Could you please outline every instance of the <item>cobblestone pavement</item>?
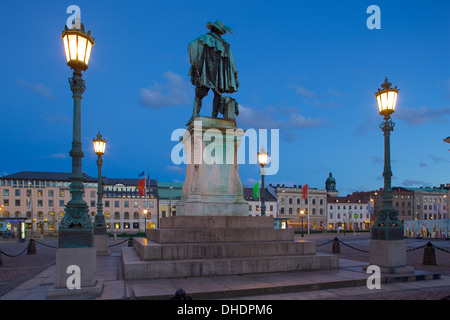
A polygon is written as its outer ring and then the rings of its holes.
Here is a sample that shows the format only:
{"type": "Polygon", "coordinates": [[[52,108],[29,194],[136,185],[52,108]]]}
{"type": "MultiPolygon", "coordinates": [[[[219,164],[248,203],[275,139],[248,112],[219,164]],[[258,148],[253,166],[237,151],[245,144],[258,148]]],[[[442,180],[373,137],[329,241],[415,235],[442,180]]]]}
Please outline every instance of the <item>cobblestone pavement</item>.
{"type": "MultiPolygon", "coordinates": [[[[440,239],[405,239],[406,243],[406,250],[407,264],[415,269],[438,273],[450,276],[450,240],[440,239]],[[427,242],[431,242],[435,248],[435,254],[437,265],[423,265],[424,248],[419,248],[424,246],[427,242]]],[[[369,253],[358,250],[369,251],[370,237],[370,233],[360,233],[358,237],[355,234],[346,232],[346,234],[341,233],[338,235],[334,234],[321,235],[323,234],[314,234],[306,235],[302,238],[296,234],[296,239],[312,240],[316,242],[317,248],[317,252],[328,253],[332,253],[332,243],[325,244],[336,237],[345,244],[340,243],[340,257],[346,259],[367,262],[369,261],[369,253]]]]}
{"type": "MultiPolygon", "coordinates": [[[[19,285],[55,263],[56,250],[58,245],[58,239],[35,239],[36,245],[36,254],[32,255],[27,255],[27,248],[29,244],[29,239],[26,239],[25,242],[9,241],[0,241],[0,249],[2,252],[2,264],[0,267],[0,296],[11,289],[19,285]]],[[[117,240],[110,238],[108,241],[108,245],[111,252],[121,252],[121,247],[128,245],[128,238],[117,238],[117,240]]]]}
{"type": "MultiPolygon", "coordinates": [[[[36,255],[27,255],[26,250],[29,242],[28,238],[24,243],[12,242],[0,242],[0,249],[3,253],[0,269],[0,296],[30,279],[43,270],[54,264],[57,244],[57,239],[36,239],[36,255]]],[[[439,239],[406,239],[407,251],[407,264],[418,270],[439,273],[445,277],[450,277],[450,241],[439,239]],[[419,248],[425,245],[430,240],[436,248],[441,248],[442,250],[435,249],[437,265],[422,265],[424,248],[419,248]]],[[[326,253],[332,253],[332,241],[336,236],[340,241],[340,258],[369,263],[369,254],[370,234],[362,233],[358,236],[352,233],[340,234],[313,234],[301,236],[296,234],[296,240],[311,240],[317,243],[317,252],[326,253]]],[[[380,294],[379,298],[397,300],[439,300],[450,296],[450,287],[437,287],[430,290],[408,290],[408,288],[389,293],[380,294]]],[[[120,253],[123,246],[128,246],[128,238],[122,238],[114,239],[110,238],[108,244],[110,251],[120,253]]],[[[376,294],[372,294],[371,299],[378,299],[376,294]]]]}

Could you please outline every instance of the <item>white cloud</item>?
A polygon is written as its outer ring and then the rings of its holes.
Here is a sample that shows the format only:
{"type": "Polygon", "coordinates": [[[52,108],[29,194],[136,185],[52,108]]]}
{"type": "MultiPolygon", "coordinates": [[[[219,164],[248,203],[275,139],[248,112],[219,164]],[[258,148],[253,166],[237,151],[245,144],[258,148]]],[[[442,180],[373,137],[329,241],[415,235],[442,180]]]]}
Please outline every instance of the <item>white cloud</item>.
{"type": "Polygon", "coordinates": [[[55,98],[52,94],[49,88],[44,85],[41,83],[30,83],[25,81],[21,79],[17,79],[17,84],[22,87],[27,89],[44,97],[51,100],[55,100],[55,98]]]}
{"type": "Polygon", "coordinates": [[[245,127],[259,129],[259,128],[270,129],[278,129],[282,128],[293,129],[305,129],[324,126],[325,121],[321,118],[316,118],[306,117],[300,114],[300,110],[294,109],[298,112],[291,112],[285,117],[280,117],[280,112],[275,108],[269,108],[262,110],[258,110],[244,106],[240,104],[239,107],[238,125],[245,127]]]}
{"type": "Polygon", "coordinates": [[[71,118],[65,115],[53,115],[55,116],[50,116],[45,119],[47,123],[69,123],[71,122],[71,118]]]}
{"type": "Polygon", "coordinates": [[[63,160],[68,158],[69,156],[68,154],[64,153],[54,153],[56,154],[52,154],[48,156],[42,156],[39,158],[46,159],[63,159],[63,160]]]}
{"type": "Polygon", "coordinates": [[[182,166],[173,165],[169,165],[165,167],[166,170],[177,173],[185,173],[186,169],[186,168],[182,166]]]}
{"type": "Polygon", "coordinates": [[[297,93],[307,98],[311,98],[315,97],[316,93],[305,88],[299,85],[295,85],[291,84],[290,87],[293,87],[296,92],[297,93]]]}
{"type": "Polygon", "coordinates": [[[153,108],[157,108],[169,106],[177,106],[189,103],[190,100],[189,95],[188,83],[184,81],[182,77],[179,75],[170,71],[163,73],[163,77],[168,81],[164,84],[156,83],[148,88],[140,88],[140,100],[142,105],[153,108]]]}
{"type": "Polygon", "coordinates": [[[407,186],[407,187],[415,185],[419,186],[423,186],[430,185],[430,183],[425,182],[421,180],[405,179],[404,181],[403,179],[402,185],[407,186]]]}
{"type": "Polygon", "coordinates": [[[450,106],[436,109],[432,109],[425,106],[423,106],[417,109],[405,107],[399,108],[395,116],[400,119],[410,124],[415,125],[420,125],[424,124],[428,122],[433,122],[442,123],[446,122],[446,116],[450,116],[450,106]]]}

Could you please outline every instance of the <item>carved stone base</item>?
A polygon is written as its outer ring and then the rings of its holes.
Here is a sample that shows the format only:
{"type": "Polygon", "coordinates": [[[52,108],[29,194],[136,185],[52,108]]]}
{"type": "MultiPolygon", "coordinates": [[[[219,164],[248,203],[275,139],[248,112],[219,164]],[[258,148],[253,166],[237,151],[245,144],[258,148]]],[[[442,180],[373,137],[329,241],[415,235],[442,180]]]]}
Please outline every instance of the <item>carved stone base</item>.
{"type": "Polygon", "coordinates": [[[182,139],[187,157],[186,178],[183,186],[181,199],[177,206],[177,216],[212,216],[216,215],[237,216],[248,216],[248,204],[245,200],[243,193],[243,187],[239,175],[238,168],[237,153],[244,131],[236,128],[236,124],[234,120],[208,118],[204,117],[196,117],[189,127],[182,139]]]}
{"type": "Polygon", "coordinates": [[[59,233],[59,248],[71,248],[90,247],[94,247],[93,236],[93,228],[60,228],[59,233]]]}
{"type": "Polygon", "coordinates": [[[413,272],[413,268],[406,265],[406,245],[404,240],[374,240],[372,239],[370,243],[370,254],[369,261],[370,265],[376,265],[380,267],[382,273],[406,273],[413,272]]]}

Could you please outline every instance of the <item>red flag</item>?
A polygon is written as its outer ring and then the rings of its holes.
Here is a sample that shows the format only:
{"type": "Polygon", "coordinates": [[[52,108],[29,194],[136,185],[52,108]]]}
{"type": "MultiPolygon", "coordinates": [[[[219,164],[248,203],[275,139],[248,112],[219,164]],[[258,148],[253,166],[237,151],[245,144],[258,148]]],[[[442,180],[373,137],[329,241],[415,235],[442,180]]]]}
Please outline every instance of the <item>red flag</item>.
{"type": "Polygon", "coordinates": [[[139,196],[144,196],[145,194],[145,176],[143,179],[139,180],[138,185],[139,196]]]}
{"type": "Polygon", "coordinates": [[[304,199],[308,199],[308,184],[307,184],[303,186],[302,191],[303,197],[304,199]]]}

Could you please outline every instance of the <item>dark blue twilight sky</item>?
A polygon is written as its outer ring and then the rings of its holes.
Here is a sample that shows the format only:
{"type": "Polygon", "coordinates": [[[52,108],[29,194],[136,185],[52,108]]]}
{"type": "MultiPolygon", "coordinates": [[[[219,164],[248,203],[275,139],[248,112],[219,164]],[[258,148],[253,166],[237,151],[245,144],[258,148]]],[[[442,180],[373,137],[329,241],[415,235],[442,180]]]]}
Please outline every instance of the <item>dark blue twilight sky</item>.
{"type": "MultiPolygon", "coordinates": [[[[68,154],[71,149],[73,104],[68,80],[72,73],[65,60],[61,34],[68,16],[65,9],[74,3],[81,8],[81,19],[96,41],[88,70],[83,75],[87,86],[82,103],[83,171],[96,176],[96,164],[91,141],[99,129],[108,141],[103,170],[105,176],[136,178],[140,172],[150,170],[151,177],[163,181],[184,181],[184,166],[176,166],[169,155],[176,142],[170,141],[174,129],[182,128],[191,115],[194,89],[188,76],[189,66],[188,43],[207,31],[206,22],[220,20],[234,29],[234,33],[223,36],[231,45],[239,72],[240,90],[232,96],[240,103],[241,114],[237,119],[237,126],[244,129],[279,129],[279,169],[277,175],[267,176],[266,181],[274,183],[301,184],[322,188],[330,170],[337,181],[337,187],[342,195],[358,190],[377,189],[382,186],[383,156],[383,137],[378,125],[383,121],[377,110],[374,93],[386,77],[400,88],[397,109],[393,116],[396,125],[391,139],[393,186],[410,186],[437,185],[450,182],[450,147],[442,140],[450,135],[450,2],[445,0],[425,1],[251,1],[247,0],[207,1],[20,1],[0,2],[0,56],[2,63],[0,82],[0,135],[2,142],[0,176],[21,171],[71,171],[71,160],[68,154]],[[373,4],[381,9],[381,29],[370,30],[366,24],[368,18],[367,7],[373,4]]],[[[259,167],[254,164],[240,164],[242,182],[250,187],[259,177],[259,167]]],[[[210,93],[201,114],[210,116],[210,93]]]]}

